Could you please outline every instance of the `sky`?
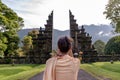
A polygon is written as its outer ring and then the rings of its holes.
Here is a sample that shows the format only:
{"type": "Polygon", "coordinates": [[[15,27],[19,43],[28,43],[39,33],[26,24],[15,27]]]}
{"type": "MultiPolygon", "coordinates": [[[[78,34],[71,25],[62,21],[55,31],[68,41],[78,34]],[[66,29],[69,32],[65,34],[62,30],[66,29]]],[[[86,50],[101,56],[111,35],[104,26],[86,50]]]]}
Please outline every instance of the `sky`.
{"type": "Polygon", "coordinates": [[[108,0],[2,0],[2,2],[15,11],[18,15],[24,19],[24,24],[26,25],[22,28],[36,28],[43,27],[44,29],[44,24],[46,24],[46,20],[48,19],[48,15],[50,14],[53,9],[54,13],[54,17],[53,24],[54,29],[65,30],[69,29],[69,10],[71,10],[76,19],[79,26],[86,24],[86,25],[95,24],[97,25],[102,24],[108,24],[111,22],[105,18],[105,14],[104,16],[103,13],[105,10],[105,6],[108,2],[108,0]]]}

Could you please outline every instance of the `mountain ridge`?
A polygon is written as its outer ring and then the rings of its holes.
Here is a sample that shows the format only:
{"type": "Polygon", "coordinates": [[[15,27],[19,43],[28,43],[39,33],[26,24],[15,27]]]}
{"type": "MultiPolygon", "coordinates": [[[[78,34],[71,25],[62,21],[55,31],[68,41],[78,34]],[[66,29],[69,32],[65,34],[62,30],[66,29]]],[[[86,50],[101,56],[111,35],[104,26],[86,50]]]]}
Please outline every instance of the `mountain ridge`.
{"type": "MultiPolygon", "coordinates": [[[[91,24],[93,25],[84,25],[85,31],[86,32],[90,34],[91,37],[92,35],[92,43],[93,43],[97,40],[101,40],[105,42],[106,44],[108,40],[114,36],[118,35],[120,35],[114,32],[114,27],[113,29],[111,25],[107,25],[101,24],[102,25],[97,25],[91,24]]],[[[53,41],[52,41],[54,46],[53,47],[54,49],[57,45],[57,42],[59,38],[59,37],[64,36],[70,36],[70,30],[66,30],[62,31],[57,29],[53,29],[53,41]]],[[[28,32],[32,31],[33,29],[38,30],[40,29],[38,28],[34,28],[30,29],[23,29],[18,32],[18,34],[21,40],[22,40],[24,36],[28,34],[28,32]]],[[[81,28],[81,26],[78,27],[81,28]]]]}

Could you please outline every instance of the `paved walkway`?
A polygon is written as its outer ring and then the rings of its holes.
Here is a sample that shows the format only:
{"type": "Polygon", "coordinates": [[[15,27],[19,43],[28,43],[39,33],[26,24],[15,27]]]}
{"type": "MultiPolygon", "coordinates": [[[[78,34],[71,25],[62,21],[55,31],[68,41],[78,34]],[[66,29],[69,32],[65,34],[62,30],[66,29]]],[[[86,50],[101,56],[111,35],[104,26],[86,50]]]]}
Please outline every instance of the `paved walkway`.
{"type": "MultiPolygon", "coordinates": [[[[99,80],[95,78],[91,75],[85,71],[81,69],[80,68],[78,75],[78,80],[99,80]]],[[[40,73],[34,76],[30,79],[28,80],[42,80],[43,76],[43,72],[40,73]]],[[[101,80],[105,80],[107,79],[103,79],[101,80]]]]}

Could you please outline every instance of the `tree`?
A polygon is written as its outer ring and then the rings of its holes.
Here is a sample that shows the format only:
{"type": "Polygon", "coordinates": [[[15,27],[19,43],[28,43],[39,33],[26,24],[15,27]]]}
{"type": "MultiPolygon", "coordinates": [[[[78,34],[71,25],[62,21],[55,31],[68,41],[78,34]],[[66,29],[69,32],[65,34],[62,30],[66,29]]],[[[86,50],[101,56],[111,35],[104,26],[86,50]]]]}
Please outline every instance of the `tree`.
{"type": "Polygon", "coordinates": [[[17,56],[21,57],[25,56],[24,52],[22,48],[18,48],[20,49],[17,49],[16,54],[17,52],[17,56]]]}
{"type": "Polygon", "coordinates": [[[16,14],[13,10],[9,8],[4,4],[0,1],[0,30],[3,31],[13,30],[17,31],[22,27],[24,26],[23,21],[23,19],[16,14]]]}
{"type": "Polygon", "coordinates": [[[120,54],[120,36],[116,36],[112,38],[107,42],[107,43],[105,47],[105,48],[104,52],[105,50],[105,54],[113,54],[114,51],[114,54],[120,54]]]}
{"type": "Polygon", "coordinates": [[[99,54],[100,56],[102,54],[103,56],[104,52],[105,44],[103,41],[99,40],[98,40],[93,44],[95,48],[99,54]]]}
{"type": "Polygon", "coordinates": [[[34,39],[37,39],[39,32],[39,30],[34,30],[36,29],[33,30],[29,32],[28,31],[28,36],[31,36],[33,41],[33,42],[32,46],[33,44],[33,48],[36,48],[34,49],[38,48],[38,43],[37,45],[34,41],[34,39]]]}
{"type": "Polygon", "coordinates": [[[13,10],[9,8],[4,4],[1,2],[1,0],[0,1],[0,40],[1,50],[0,52],[4,54],[6,56],[11,55],[15,55],[13,54],[17,52],[16,51],[19,47],[18,48],[19,40],[20,40],[17,34],[17,31],[21,29],[24,25],[23,23],[23,19],[16,14],[13,10]]]}
{"type": "Polygon", "coordinates": [[[7,45],[6,45],[8,42],[7,38],[0,32],[0,57],[4,57],[4,53],[6,50],[7,49],[7,45]]]}
{"type": "Polygon", "coordinates": [[[25,36],[23,39],[22,44],[23,42],[23,47],[22,48],[25,54],[28,55],[30,50],[32,49],[32,37],[30,36],[25,36]]]}
{"type": "Polygon", "coordinates": [[[31,36],[33,38],[37,38],[39,33],[39,31],[37,30],[33,30],[29,32],[28,31],[28,36],[31,36]]]}
{"type": "Polygon", "coordinates": [[[7,45],[2,43],[1,39],[0,41],[0,57],[4,57],[4,52],[7,48],[7,45]]]}
{"type": "Polygon", "coordinates": [[[107,19],[111,20],[112,25],[115,27],[115,31],[118,32],[120,32],[120,0],[109,0],[108,4],[106,6],[104,13],[105,14],[107,19]]]}

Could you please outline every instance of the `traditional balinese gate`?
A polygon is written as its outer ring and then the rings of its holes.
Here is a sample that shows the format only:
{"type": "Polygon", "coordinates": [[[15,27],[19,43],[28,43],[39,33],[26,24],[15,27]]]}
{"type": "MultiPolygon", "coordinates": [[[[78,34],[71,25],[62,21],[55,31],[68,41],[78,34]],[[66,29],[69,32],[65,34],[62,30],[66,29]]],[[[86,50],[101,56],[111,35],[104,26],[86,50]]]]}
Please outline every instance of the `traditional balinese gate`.
{"type": "Polygon", "coordinates": [[[53,29],[53,10],[49,16],[48,15],[48,20],[46,22],[48,23],[45,24],[45,28],[41,28],[40,26],[38,37],[33,39],[33,47],[34,51],[33,49],[33,55],[28,55],[31,57],[35,57],[31,60],[35,62],[33,63],[45,63],[48,58],[50,58],[50,54],[52,50],[52,39],[53,35],[52,37],[53,29]],[[38,58],[36,60],[36,57],[40,57],[38,58]]]}
{"type": "Polygon", "coordinates": [[[75,21],[74,16],[71,11],[69,11],[70,25],[70,36],[73,38],[74,42],[73,49],[73,53],[78,53],[82,52],[82,54],[78,54],[82,56],[82,61],[85,62],[94,62],[98,60],[97,53],[97,52],[92,44],[92,39],[91,41],[92,37],[88,34],[90,33],[86,33],[85,30],[84,26],[81,26],[81,29],[78,28],[80,28],[76,22],[76,19],[75,21]]]}
{"type": "MultiPolygon", "coordinates": [[[[94,48],[92,44],[92,42],[91,38],[92,38],[89,34],[85,32],[85,29],[83,25],[80,30],[79,27],[74,18],[74,16],[71,11],[69,11],[70,27],[70,37],[72,37],[74,41],[73,44],[73,53],[78,53],[79,55],[79,52],[83,52],[82,57],[83,62],[93,62],[97,60],[97,53],[94,48]]],[[[38,37],[33,39],[33,44],[35,44],[33,52],[32,53],[31,51],[32,55],[29,55],[28,54],[28,58],[35,63],[45,63],[48,58],[50,58],[50,54],[52,51],[52,49],[53,45],[52,47],[53,33],[53,10],[50,15],[48,17],[47,24],[46,24],[44,29],[42,28],[40,28],[39,32],[38,37]],[[39,60],[35,58],[31,58],[33,59],[30,58],[29,57],[39,57],[39,60]]]]}

